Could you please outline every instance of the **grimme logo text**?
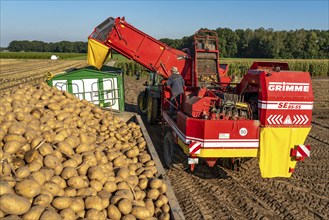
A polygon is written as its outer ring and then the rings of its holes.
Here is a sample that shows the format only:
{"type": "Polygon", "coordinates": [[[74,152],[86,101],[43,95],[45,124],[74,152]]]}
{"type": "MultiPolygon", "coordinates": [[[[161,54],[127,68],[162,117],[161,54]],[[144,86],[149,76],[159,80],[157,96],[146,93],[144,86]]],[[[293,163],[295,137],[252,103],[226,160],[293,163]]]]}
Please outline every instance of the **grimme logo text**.
{"type": "Polygon", "coordinates": [[[269,82],[268,90],[271,91],[279,91],[296,92],[309,92],[309,83],[300,83],[276,82],[269,82]]]}

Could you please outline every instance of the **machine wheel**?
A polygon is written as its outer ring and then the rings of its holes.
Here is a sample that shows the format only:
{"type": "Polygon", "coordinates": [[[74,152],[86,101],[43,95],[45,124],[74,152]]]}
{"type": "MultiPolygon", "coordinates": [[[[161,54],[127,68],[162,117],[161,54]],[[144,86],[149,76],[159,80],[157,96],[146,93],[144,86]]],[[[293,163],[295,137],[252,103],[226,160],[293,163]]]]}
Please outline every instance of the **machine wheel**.
{"type": "Polygon", "coordinates": [[[172,131],[167,131],[165,135],[163,143],[164,161],[166,168],[170,168],[172,166],[173,162],[173,156],[174,148],[176,147],[172,135],[172,131]]]}
{"type": "Polygon", "coordinates": [[[167,168],[169,168],[175,164],[176,168],[178,167],[184,170],[188,168],[188,166],[187,162],[188,158],[181,147],[177,144],[175,143],[173,134],[171,129],[166,129],[165,135],[164,136],[163,145],[164,165],[167,168]]]}
{"type": "Polygon", "coordinates": [[[155,124],[156,120],[157,120],[158,108],[158,101],[157,99],[152,97],[149,95],[147,98],[147,113],[146,111],[147,118],[147,122],[150,124],[155,124]]]}
{"type": "Polygon", "coordinates": [[[147,104],[146,100],[147,101],[145,97],[145,91],[142,91],[138,96],[138,101],[137,99],[138,105],[138,107],[141,113],[144,114],[147,112],[147,107],[146,102],[147,104]]]}

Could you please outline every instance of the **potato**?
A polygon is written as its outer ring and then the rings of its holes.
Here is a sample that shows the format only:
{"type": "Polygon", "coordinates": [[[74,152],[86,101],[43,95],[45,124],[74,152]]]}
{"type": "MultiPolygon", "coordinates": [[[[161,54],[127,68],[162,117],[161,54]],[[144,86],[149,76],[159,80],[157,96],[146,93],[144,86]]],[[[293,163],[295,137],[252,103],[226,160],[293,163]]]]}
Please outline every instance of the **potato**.
{"type": "Polygon", "coordinates": [[[37,147],[43,140],[44,139],[40,136],[36,136],[31,143],[31,148],[33,148],[33,149],[37,147]]]}
{"type": "Polygon", "coordinates": [[[150,155],[145,153],[146,154],[141,154],[139,157],[139,162],[144,163],[145,163],[151,160],[151,156],[150,155]]]}
{"type": "Polygon", "coordinates": [[[125,215],[120,219],[123,220],[136,220],[136,217],[134,215],[130,214],[126,215],[125,215]]]}
{"type": "Polygon", "coordinates": [[[25,220],[32,220],[39,219],[41,215],[45,209],[45,207],[40,205],[35,205],[31,207],[29,211],[22,216],[22,219],[25,220]]]}
{"type": "Polygon", "coordinates": [[[155,206],[159,208],[161,208],[164,203],[164,201],[160,199],[157,199],[154,203],[155,206]]]}
{"type": "Polygon", "coordinates": [[[126,154],[127,157],[132,158],[138,156],[140,151],[139,151],[138,147],[133,147],[133,148],[127,151],[126,154]]]}
{"type": "Polygon", "coordinates": [[[40,218],[40,220],[52,220],[56,219],[57,220],[62,219],[60,215],[56,212],[52,210],[47,210],[43,212],[40,218]]]}
{"type": "Polygon", "coordinates": [[[25,213],[29,210],[31,206],[30,202],[26,198],[19,196],[15,194],[5,194],[0,197],[0,208],[4,213],[16,215],[21,215],[25,213]]]}
{"type": "Polygon", "coordinates": [[[146,178],[143,178],[139,179],[139,181],[138,186],[143,190],[147,188],[148,183],[148,179],[146,178]]]}
{"type": "Polygon", "coordinates": [[[158,189],[160,193],[161,194],[165,194],[167,191],[167,184],[164,182],[162,182],[162,184],[160,188],[158,189]]]}
{"type": "Polygon", "coordinates": [[[23,179],[29,176],[30,174],[30,170],[28,166],[26,165],[24,166],[23,166],[17,169],[16,172],[16,177],[20,179],[23,179]]]}
{"type": "Polygon", "coordinates": [[[75,197],[77,198],[72,198],[72,203],[71,201],[70,207],[75,213],[79,213],[77,212],[82,211],[85,209],[84,200],[80,197],[75,197]]]}
{"type": "Polygon", "coordinates": [[[15,134],[10,134],[10,133],[6,135],[3,139],[4,142],[6,143],[10,141],[17,141],[21,143],[22,145],[23,146],[27,141],[23,136],[15,134]]]}
{"type": "Polygon", "coordinates": [[[80,144],[75,148],[75,152],[77,153],[81,153],[89,151],[93,149],[94,148],[90,146],[93,146],[85,143],[82,143],[80,144]]]}
{"type": "Polygon", "coordinates": [[[77,196],[95,196],[97,195],[97,191],[93,188],[89,187],[85,188],[79,189],[77,191],[77,196]]]}
{"type": "Polygon", "coordinates": [[[119,209],[115,206],[111,204],[111,205],[108,206],[107,211],[107,215],[109,219],[114,220],[120,220],[121,218],[121,213],[119,209]]]}
{"type": "Polygon", "coordinates": [[[10,140],[12,141],[8,141],[4,144],[3,149],[3,151],[9,154],[14,154],[19,150],[22,145],[23,147],[22,143],[16,140],[10,140]]]}
{"type": "Polygon", "coordinates": [[[91,180],[93,181],[89,181],[91,182],[89,183],[91,188],[95,189],[97,192],[101,191],[103,188],[103,183],[99,182],[101,181],[95,180],[91,180]]]}
{"type": "Polygon", "coordinates": [[[152,179],[149,183],[149,187],[152,189],[157,189],[161,187],[162,185],[162,181],[160,179],[156,178],[152,179]]]}
{"type": "Polygon", "coordinates": [[[145,207],[151,212],[151,216],[153,216],[155,212],[155,206],[152,200],[150,199],[145,199],[144,203],[145,201],[145,207]]]}
{"type": "Polygon", "coordinates": [[[151,213],[146,207],[138,206],[133,206],[131,213],[133,215],[138,219],[145,219],[151,217],[151,213]]]}
{"type": "Polygon", "coordinates": [[[46,182],[47,181],[49,181],[52,177],[53,175],[54,177],[54,170],[49,168],[44,167],[40,169],[40,173],[41,172],[44,174],[46,182]]]}
{"type": "Polygon", "coordinates": [[[115,182],[109,181],[107,181],[104,185],[104,189],[109,192],[111,193],[116,191],[117,190],[117,186],[115,182]]]}
{"type": "Polygon", "coordinates": [[[58,158],[59,161],[62,161],[63,157],[62,153],[58,150],[54,150],[51,155],[53,155],[58,158]]]}
{"type": "Polygon", "coordinates": [[[118,202],[117,208],[118,207],[121,213],[125,215],[130,213],[132,210],[132,204],[130,200],[124,198],[122,199],[118,202]]]}
{"type": "Polygon", "coordinates": [[[80,144],[80,140],[79,137],[75,136],[70,136],[66,138],[65,141],[65,142],[69,144],[71,148],[75,148],[80,144]]]}
{"type": "Polygon", "coordinates": [[[121,190],[117,190],[115,194],[117,196],[121,196],[122,198],[126,198],[130,200],[130,201],[134,200],[134,196],[130,190],[127,190],[123,189],[121,190]]]}
{"type": "Polygon", "coordinates": [[[55,102],[49,104],[48,103],[47,108],[53,111],[60,110],[61,108],[59,104],[57,103],[53,103],[55,102]]]}
{"type": "Polygon", "coordinates": [[[125,180],[130,176],[129,171],[126,167],[123,167],[119,169],[118,170],[116,174],[117,177],[121,177],[124,181],[125,180]]]}
{"type": "Polygon", "coordinates": [[[147,197],[153,200],[156,200],[159,196],[160,194],[158,190],[156,189],[150,189],[147,193],[147,197]]]}
{"type": "Polygon", "coordinates": [[[98,210],[94,209],[90,209],[86,212],[85,217],[86,219],[97,220],[106,220],[107,218],[106,219],[106,214],[105,214],[102,212],[98,210]]]}
{"type": "Polygon", "coordinates": [[[66,180],[72,177],[77,176],[78,176],[78,173],[76,169],[74,168],[76,167],[70,166],[66,166],[68,167],[64,167],[63,171],[62,169],[61,177],[66,180]]]}
{"type": "Polygon", "coordinates": [[[69,159],[64,162],[63,163],[63,167],[74,167],[75,168],[80,164],[79,161],[75,160],[77,159],[71,158],[73,159],[69,159]]]}
{"type": "Polygon", "coordinates": [[[10,185],[9,185],[7,181],[0,180],[0,196],[6,194],[14,194],[14,191],[10,185]]]}
{"type": "Polygon", "coordinates": [[[64,197],[57,197],[53,199],[52,204],[53,207],[59,210],[65,209],[70,207],[72,200],[71,198],[63,196],[64,197]]]}
{"type": "Polygon", "coordinates": [[[133,175],[129,176],[126,180],[126,181],[130,186],[134,187],[138,185],[139,181],[138,177],[136,175],[133,175]]]}
{"type": "Polygon", "coordinates": [[[53,169],[57,167],[57,165],[58,167],[60,163],[59,158],[54,155],[50,154],[48,156],[47,154],[44,158],[44,162],[43,160],[45,166],[53,169]]]}
{"type": "Polygon", "coordinates": [[[50,203],[52,199],[53,198],[49,195],[50,193],[48,194],[41,194],[34,198],[33,203],[33,205],[48,206],[50,203]]]}
{"type": "Polygon", "coordinates": [[[46,181],[45,174],[43,172],[39,171],[35,171],[31,173],[30,178],[36,181],[40,186],[44,184],[46,181]]]}
{"type": "Polygon", "coordinates": [[[114,167],[122,167],[126,165],[126,163],[125,159],[121,158],[123,157],[119,157],[115,159],[114,158],[113,163],[114,167]]]}
{"type": "Polygon", "coordinates": [[[135,199],[138,200],[142,200],[146,197],[146,193],[142,190],[135,190],[135,199]]]}
{"type": "Polygon", "coordinates": [[[18,195],[21,195],[27,198],[32,198],[38,195],[39,194],[41,189],[39,184],[35,181],[31,179],[24,179],[23,181],[19,182],[15,185],[15,190],[18,195]]]}
{"type": "Polygon", "coordinates": [[[100,198],[101,197],[95,196],[90,196],[85,199],[85,208],[88,209],[95,209],[99,211],[103,210],[102,209],[102,202],[100,198]]]}
{"type": "Polygon", "coordinates": [[[59,151],[61,151],[64,155],[71,156],[76,153],[74,151],[73,149],[68,142],[64,141],[61,141],[57,143],[57,147],[59,151]]]}
{"type": "Polygon", "coordinates": [[[102,180],[104,175],[102,168],[98,166],[91,166],[88,170],[88,176],[90,180],[96,179],[94,180],[102,180]]]}
{"type": "Polygon", "coordinates": [[[166,213],[169,213],[170,209],[170,206],[168,204],[164,204],[161,208],[162,211],[166,213]]]}
{"type": "Polygon", "coordinates": [[[77,190],[72,187],[68,187],[64,188],[64,190],[65,194],[63,194],[67,197],[75,197],[77,194],[77,190]]]}
{"type": "Polygon", "coordinates": [[[38,148],[39,153],[43,156],[45,156],[52,153],[53,149],[51,145],[48,143],[44,143],[43,145],[38,148]]]}
{"type": "Polygon", "coordinates": [[[85,177],[81,176],[74,176],[67,180],[67,182],[68,186],[72,187],[76,189],[80,189],[85,188],[89,186],[89,182],[88,181],[85,177]]]}
{"type": "Polygon", "coordinates": [[[98,195],[97,196],[101,197],[99,198],[104,198],[109,199],[110,198],[112,194],[109,192],[103,189],[104,190],[102,190],[96,194],[98,195]]]}
{"type": "Polygon", "coordinates": [[[76,219],[77,218],[74,211],[72,209],[68,208],[67,208],[65,209],[64,209],[60,211],[60,215],[63,219],[72,220],[76,219]]]}
{"type": "Polygon", "coordinates": [[[51,181],[57,184],[60,188],[65,189],[63,188],[67,187],[66,181],[62,178],[59,176],[53,176],[50,181],[51,181]]]}
{"type": "Polygon", "coordinates": [[[46,181],[44,185],[40,187],[43,189],[49,192],[54,196],[58,195],[59,192],[61,188],[55,183],[51,181],[46,181]]]}

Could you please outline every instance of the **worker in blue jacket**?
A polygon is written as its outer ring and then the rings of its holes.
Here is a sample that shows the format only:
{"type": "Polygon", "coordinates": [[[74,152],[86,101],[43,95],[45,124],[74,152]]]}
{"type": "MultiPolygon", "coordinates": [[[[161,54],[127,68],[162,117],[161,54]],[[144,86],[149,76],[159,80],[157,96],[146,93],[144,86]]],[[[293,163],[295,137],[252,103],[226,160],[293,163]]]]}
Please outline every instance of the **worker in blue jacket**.
{"type": "Polygon", "coordinates": [[[175,108],[176,108],[178,112],[180,109],[181,101],[183,97],[182,96],[184,93],[185,82],[183,78],[179,72],[177,67],[173,66],[171,69],[171,72],[172,74],[168,79],[166,83],[166,85],[170,87],[171,89],[171,96],[170,103],[171,101],[170,108],[170,115],[173,116],[174,114],[175,108]]]}

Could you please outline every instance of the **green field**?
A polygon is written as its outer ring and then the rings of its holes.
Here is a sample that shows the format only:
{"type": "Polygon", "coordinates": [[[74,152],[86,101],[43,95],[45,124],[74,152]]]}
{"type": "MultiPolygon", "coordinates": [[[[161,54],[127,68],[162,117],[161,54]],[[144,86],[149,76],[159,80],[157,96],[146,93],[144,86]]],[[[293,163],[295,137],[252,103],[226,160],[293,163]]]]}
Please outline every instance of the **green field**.
{"type": "MultiPolygon", "coordinates": [[[[251,65],[255,61],[269,61],[286,62],[289,64],[290,70],[297,71],[301,71],[310,72],[312,77],[329,77],[329,59],[285,59],[287,60],[279,59],[270,59],[248,58],[224,58],[220,60],[220,63],[229,64],[229,76],[235,75],[242,76],[251,65]]],[[[70,60],[87,60],[87,54],[83,53],[68,53],[34,52],[0,52],[0,58],[23,59],[50,59],[51,55],[59,56],[59,59],[70,60]]],[[[112,59],[107,59],[106,63],[111,60],[117,61],[116,62],[115,66],[122,68],[124,72],[128,75],[134,75],[138,71],[145,74],[145,68],[134,62],[126,58],[119,54],[113,53],[112,55],[112,59]]]]}
{"type": "MultiPolygon", "coordinates": [[[[310,72],[312,77],[329,77],[329,59],[317,60],[290,59],[285,60],[279,59],[278,60],[274,59],[246,59],[236,58],[230,59],[226,58],[221,60],[220,59],[220,63],[229,64],[229,68],[228,75],[231,76],[235,75],[236,76],[243,76],[252,64],[254,61],[258,61],[287,62],[291,70],[295,71],[299,71],[310,72]]],[[[128,75],[134,75],[138,71],[145,75],[145,68],[133,61],[125,60],[121,60],[119,58],[115,64],[116,67],[122,68],[124,72],[128,75]]]]}

